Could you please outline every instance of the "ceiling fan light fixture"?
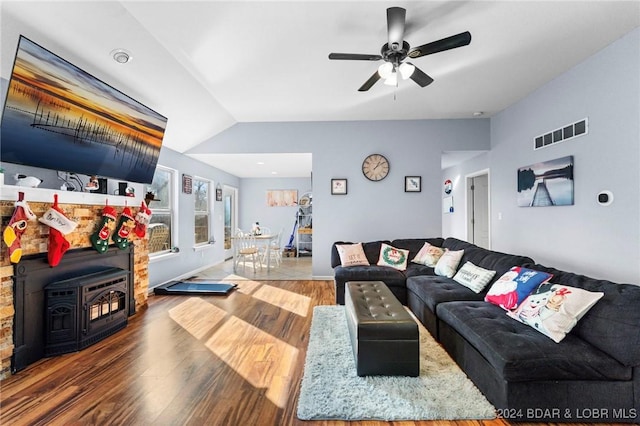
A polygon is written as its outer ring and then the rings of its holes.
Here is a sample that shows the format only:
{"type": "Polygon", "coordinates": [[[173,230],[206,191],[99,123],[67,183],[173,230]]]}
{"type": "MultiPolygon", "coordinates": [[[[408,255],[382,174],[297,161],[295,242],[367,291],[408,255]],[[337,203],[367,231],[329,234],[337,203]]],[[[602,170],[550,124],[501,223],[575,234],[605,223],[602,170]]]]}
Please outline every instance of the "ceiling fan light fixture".
{"type": "Polygon", "coordinates": [[[395,70],[385,79],[384,84],[390,86],[397,86],[398,82],[398,78],[397,77],[398,74],[395,70]]]}
{"type": "Polygon", "coordinates": [[[384,62],[378,69],[378,74],[379,74],[381,78],[385,79],[389,78],[394,71],[394,69],[393,65],[389,62],[384,62]]]}
{"type": "Polygon", "coordinates": [[[399,70],[402,77],[405,80],[409,79],[415,70],[415,66],[409,63],[403,63],[399,66],[399,70]]]}

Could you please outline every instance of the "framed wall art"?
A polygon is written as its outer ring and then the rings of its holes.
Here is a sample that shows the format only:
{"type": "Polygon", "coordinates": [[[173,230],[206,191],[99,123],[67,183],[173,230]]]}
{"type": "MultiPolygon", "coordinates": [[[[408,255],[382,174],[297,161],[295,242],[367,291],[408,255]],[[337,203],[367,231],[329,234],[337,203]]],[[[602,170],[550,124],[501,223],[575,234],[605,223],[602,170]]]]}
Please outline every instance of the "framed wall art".
{"type": "Polygon", "coordinates": [[[517,199],[518,206],[525,207],[557,206],[570,205],[574,205],[573,155],[543,162],[519,168],[517,175],[517,186],[518,190],[517,199]]]}
{"type": "Polygon", "coordinates": [[[421,176],[405,176],[405,180],[404,189],[405,192],[421,192],[421,176]]]}
{"type": "Polygon", "coordinates": [[[298,190],[268,190],[266,194],[268,207],[286,207],[297,206],[298,202],[298,190]]]}
{"type": "Polygon", "coordinates": [[[334,195],[346,195],[347,193],[347,179],[331,179],[331,194],[334,195]]]}
{"type": "Polygon", "coordinates": [[[193,181],[192,176],[184,174],[182,174],[182,192],[186,194],[192,194],[193,181]]]}

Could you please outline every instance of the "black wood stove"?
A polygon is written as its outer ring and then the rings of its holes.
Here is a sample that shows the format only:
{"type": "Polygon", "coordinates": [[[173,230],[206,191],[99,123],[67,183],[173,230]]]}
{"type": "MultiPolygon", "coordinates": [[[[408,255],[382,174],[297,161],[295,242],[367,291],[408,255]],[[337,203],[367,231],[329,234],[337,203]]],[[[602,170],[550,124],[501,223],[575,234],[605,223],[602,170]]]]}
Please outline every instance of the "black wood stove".
{"type": "Polygon", "coordinates": [[[129,284],[129,272],[118,268],[111,268],[106,270],[52,283],[45,287],[46,310],[45,315],[45,346],[44,351],[45,357],[78,351],[99,341],[125,327],[128,321],[128,303],[127,292],[129,284]]]}

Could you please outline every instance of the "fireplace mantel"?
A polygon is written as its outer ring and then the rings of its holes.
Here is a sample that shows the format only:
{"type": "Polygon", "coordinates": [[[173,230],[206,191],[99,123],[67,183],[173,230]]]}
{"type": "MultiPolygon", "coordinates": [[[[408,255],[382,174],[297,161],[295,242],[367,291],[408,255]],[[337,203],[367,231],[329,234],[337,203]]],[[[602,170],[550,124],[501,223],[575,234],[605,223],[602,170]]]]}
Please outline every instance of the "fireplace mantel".
{"type": "Polygon", "coordinates": [[[23,192],[28,203],[35,202],[42,202],[49,203],[53,201],[53,194],[58,194],[59,198],[59,203],[64,204],[103,205],[108,204],[114,206],[123,206],[127,205],[131,207],[139,206],[144,197],[140,194],[135,197],[128,197],[111,194],[104,194],[85,192],[56,190],[52,189],[23,187],[12,185],[0,185],[0,200],[13,201],[18,199],[18,193],[23,192]]]}

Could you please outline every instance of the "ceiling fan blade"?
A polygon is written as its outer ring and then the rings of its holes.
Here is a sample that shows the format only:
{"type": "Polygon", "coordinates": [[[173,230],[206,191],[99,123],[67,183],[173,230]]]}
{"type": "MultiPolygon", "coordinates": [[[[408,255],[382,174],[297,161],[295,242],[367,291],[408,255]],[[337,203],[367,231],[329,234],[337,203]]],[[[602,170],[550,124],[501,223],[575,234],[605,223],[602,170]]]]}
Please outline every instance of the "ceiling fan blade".
{"type": "Polygon", "coordinates": [[[388,43],[389,47],[396,51],[395,45],[398,49],[402,48],[404,37],[405,27],[406,9],[399,7],[392,7],[387,9],[388,38],[388,43]]]}
{"type": "Polygon", "coordinates": [[[471,39],[471,35],[468,31],[420,46],[416,47],[409,52],[408,56],[412,58],[416,58],[464,46],[470,44],[471,39]]]}
{"type": "Polygon", "coordinates": [[[380,75],[377,71],[357,90],[362,92],[367,91],[380,79],[380,75]]]}
{"type": "Polygon", "coordinates": [[[419,86],[424,87],[430,84],[434,81],[433,78],[428,75],[421,70],[419,68],[415,67],[414,71],[410,77],[413,81],[417,83],[419,86]]]}
{"type": "Polygon", "coordinates": [[[341,53],[329,53],[329,59],[334,60],[360,60],[377,61],[383,58],[379,55],[359,54],[341,53]]]}

